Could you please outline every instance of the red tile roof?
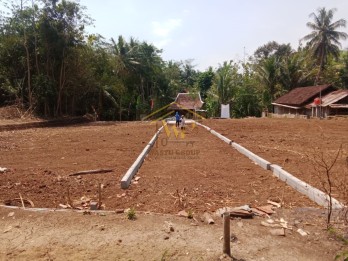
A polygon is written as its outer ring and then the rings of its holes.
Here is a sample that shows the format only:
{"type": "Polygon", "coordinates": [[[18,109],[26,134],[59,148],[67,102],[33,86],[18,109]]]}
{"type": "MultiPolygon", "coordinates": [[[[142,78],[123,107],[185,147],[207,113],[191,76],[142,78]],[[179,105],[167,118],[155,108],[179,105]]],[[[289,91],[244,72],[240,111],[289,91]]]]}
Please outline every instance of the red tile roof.
{"type": "Polygon", "coordinates": [[[319,97],[320,93],[320,89],[321,91],[321,95],[323,96],[336,89],[331,85],[329,84],[327,85],[314,86],[304,87],[299,87],[292,90],[288,93],[280,97],[274,101],[274,103],[281,104],[296,106],[303,106],[313,101],[315,97],[319,97]]]}

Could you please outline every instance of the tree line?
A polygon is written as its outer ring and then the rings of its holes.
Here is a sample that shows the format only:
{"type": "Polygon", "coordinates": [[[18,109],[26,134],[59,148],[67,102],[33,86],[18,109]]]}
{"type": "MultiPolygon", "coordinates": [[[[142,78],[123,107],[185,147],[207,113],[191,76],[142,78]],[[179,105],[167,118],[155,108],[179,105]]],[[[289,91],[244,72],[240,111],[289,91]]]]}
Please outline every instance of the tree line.
{"type": "Polygon", "coordinates": [[[296,87],[330,83],[339,88],[348,88],[348,51],[341,48],[340,41],[347,39],[347,34],[336,30],[347,25],[344,19],[333,21],[334,9],[321,8],[315,13],[311,14],[312,21],[306,24],[312,31],[302,38],[300,46],[294,51],[289,44],[281,44],[271,41],[260,47],[245,62],[228,60],[223,62],[216,68],[209,67],[206,71],[195,70],[194,60],[176,61],[164,61],[161,55],[162,51],[150,43],[133,38],[125,39],[121,36],[107,40],[102,35],[86,33],[85,27],[92,24],[93,20],[87,16],[85,7],[76,2],[65,0],[20,1],[3,1],[10,13],[1,13],[0,20],[0,106],[15,104],[45,117],[59,117],[63,115],[83,115],[87,113],[96,113],[101,120],[135,120],[173,101],[178,92],[200,92],[209,116],[218,116],[220,104],[230,104],[232,117],[259,116],[264,109],[271,109],[271,101],[296,87]]]}

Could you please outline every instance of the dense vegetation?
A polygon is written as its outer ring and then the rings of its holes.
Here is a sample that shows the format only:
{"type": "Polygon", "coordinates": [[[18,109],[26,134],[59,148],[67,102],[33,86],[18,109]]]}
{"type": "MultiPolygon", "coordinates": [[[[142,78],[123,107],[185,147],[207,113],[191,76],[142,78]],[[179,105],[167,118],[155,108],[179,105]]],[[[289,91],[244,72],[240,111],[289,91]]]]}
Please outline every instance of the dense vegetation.
{"type": "Polygon", "coordinates": [[[258,48],[246,62],[234,61],[223,61],[218,68],[210,68],[203,72],[196,70],[191,60],[181,61],[164,61],[161,56],[161,51],[152,44],[119,36],[114,39],[106,40],[100,35],[86,35],[85,27],[93,22],[85,13],[85,8],[76,2],[61,0],[40,0],[25,4],[21,1],[19,5],[9,1],[4,1],[10,11],[8,15],[2,14],[0,22],[0,105],[16,104],[46,117],[58,117],[64,115],[82,115],[86,113],[97,113],[101,120],[133,120],[173,101],[177,93],[183,91],[200,92],[204,100],[209,116],[218,115],[220,103],[230,103],[233,117],[258,116],[264,108],[269,108],[274,99],[295,87],[327,83],[331,83],[340,88],[348,88],[348,50],[341,50],[340,40],[348,38],[346,33],[336,30],[347,25],[345,20],[333,21],[334,10],[319,9],[317,14],[312,13],[313,21],[306,25],[313,31],[303,38],[302,44],[294,51],[289,44],[279,44],[273,40],[258,48]]]}

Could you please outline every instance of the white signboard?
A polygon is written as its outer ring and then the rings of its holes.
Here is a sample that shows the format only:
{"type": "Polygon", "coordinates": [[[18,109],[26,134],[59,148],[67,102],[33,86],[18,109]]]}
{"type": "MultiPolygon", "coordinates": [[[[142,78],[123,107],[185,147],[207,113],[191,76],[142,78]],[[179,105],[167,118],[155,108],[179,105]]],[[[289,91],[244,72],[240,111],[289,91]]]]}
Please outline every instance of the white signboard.
{"type": "Polygon", "coordinates": [[[221,118],[230,118],[230,105],[228,104],[224,105],[226,104],[221,104],[221,118]]]}

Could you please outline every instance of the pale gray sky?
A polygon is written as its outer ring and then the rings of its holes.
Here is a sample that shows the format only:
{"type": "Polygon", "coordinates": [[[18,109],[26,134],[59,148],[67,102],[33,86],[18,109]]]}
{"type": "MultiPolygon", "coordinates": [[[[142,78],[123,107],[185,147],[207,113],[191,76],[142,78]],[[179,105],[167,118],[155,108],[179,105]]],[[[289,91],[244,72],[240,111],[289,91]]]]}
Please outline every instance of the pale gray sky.
{"type": "MultiPolygon", "coordinates": [[[[290,1],[276,0],[160,0],[80,0],[80,4],[87,7],[87,13],[95,20],[93,28],[87,28],[88,32],[99,33],[108,39],[112,37],[117,39],[118,35],[123,35],[127,40],[132,36],[140,41],[146,41],[164,50],[162,56],[164,60],[180,60],[193,59],[197,69],[202,71],[211,66],[215,67],[227,60],[243,60],[245,46],[245,53],[251,55],[261,45],[273,40],[279,43],[290,43],[295,50],[298,46],[300,39],[311,31],[305,24],[310,21],[309,14],[316,11],[319,7],[336,8],[334,20],[343,19],[348,20],[348,0],[294,0],[290,1]]],[[[343,41],[341,46],[348,49],[348,41],[343,41]]],[[[348,27],[341,30],[348,33],[348,27]]]]}

